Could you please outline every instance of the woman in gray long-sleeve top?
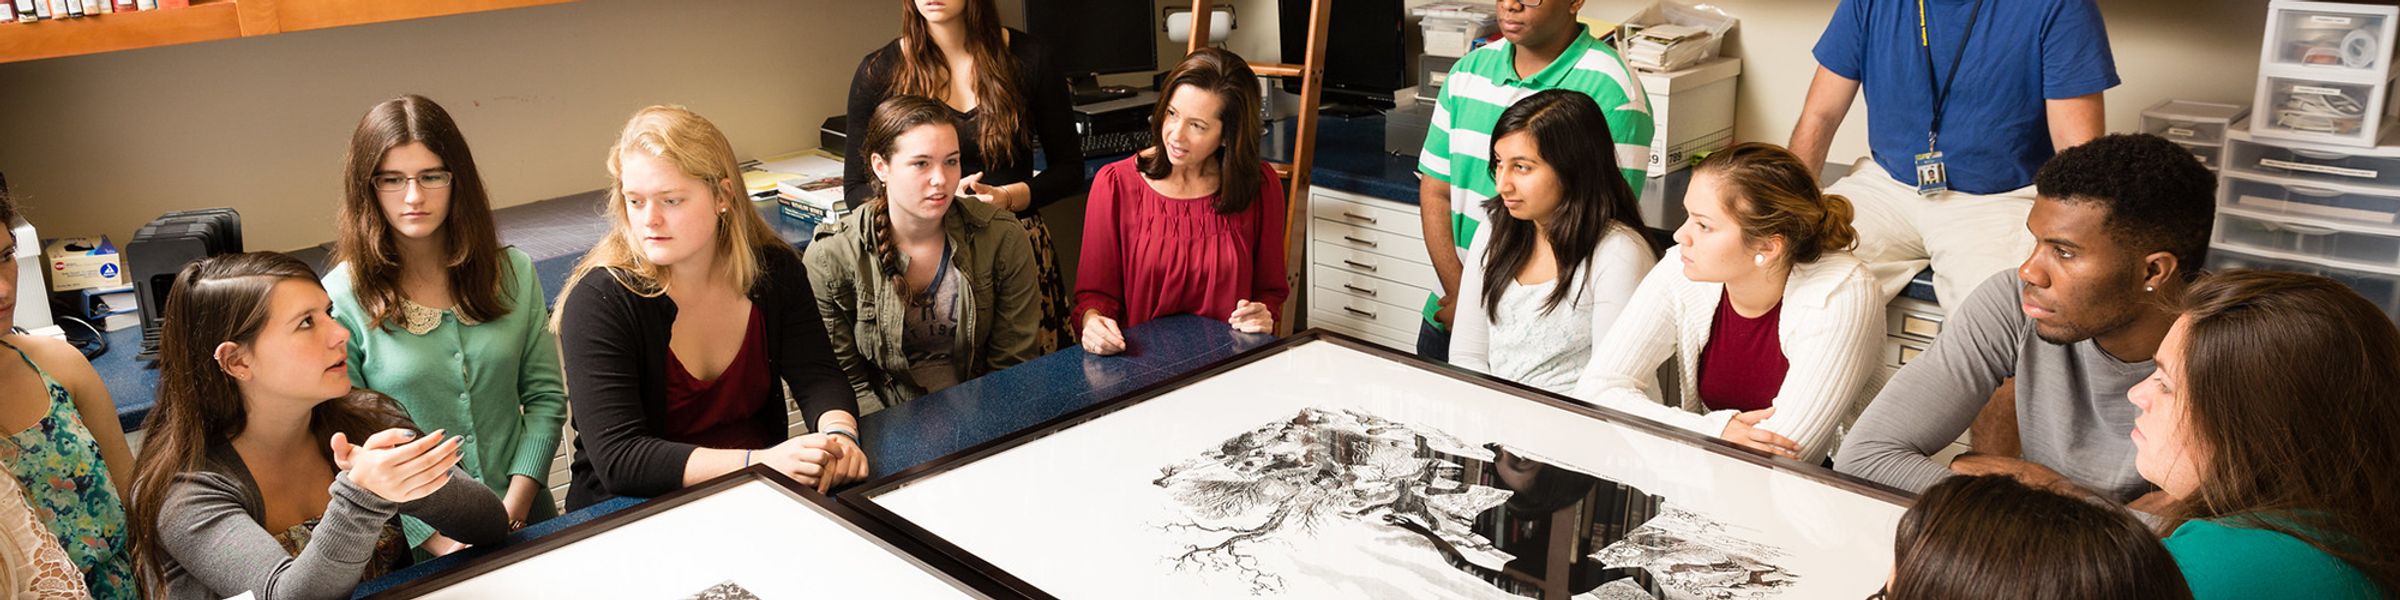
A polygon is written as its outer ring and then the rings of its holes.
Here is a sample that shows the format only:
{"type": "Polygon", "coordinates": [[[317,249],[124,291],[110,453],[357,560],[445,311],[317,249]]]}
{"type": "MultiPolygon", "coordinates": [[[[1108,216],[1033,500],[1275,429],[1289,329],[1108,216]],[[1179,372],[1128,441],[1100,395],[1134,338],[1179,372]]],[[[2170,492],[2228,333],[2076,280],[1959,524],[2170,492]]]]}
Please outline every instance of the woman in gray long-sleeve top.
{"type": "Polygon", "coordinates": [[[347,331],[330,316],[331,302],[309,266],[279,253],[249,253],[208,258],[185,267],[167,304],[158,404],[144,426],[149,436],[136,466],[131,507],[136,563],[151,597],[216,599],[249,593],[260,599],[347,598],[358,582],[406,565],[410,557],[397,515],[418,517],[450,538],[469,544],[498,543],[506,534],[506,515],[495,494],[458,470],[460,440],[442,434],[418,435],[402,410],[384,394],[350,388],[346,364],[347,331]]]}

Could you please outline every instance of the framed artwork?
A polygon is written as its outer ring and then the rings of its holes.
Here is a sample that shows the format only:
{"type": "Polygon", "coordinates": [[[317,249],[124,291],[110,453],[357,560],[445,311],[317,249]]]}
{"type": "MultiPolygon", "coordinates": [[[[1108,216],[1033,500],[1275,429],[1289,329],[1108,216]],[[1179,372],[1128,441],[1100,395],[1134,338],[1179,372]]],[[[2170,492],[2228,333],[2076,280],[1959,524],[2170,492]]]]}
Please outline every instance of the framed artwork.
{"type": "Polygon", "coordinates": [[[844,501],[906,533],[987,563],[1001,576],[1060,598],[1189,597],[1338,598],[1673,598],[1742,599],[1862,597],[1880,588],[1890,569],[1893,531],[1907,501],[1900,492],[1811,465],[1771,458],[1723,442],[1320,331],[1310,331],[1028,430],[928,463],[840,495],[844,501]]]}
{"type": "Polygon", "coordinates": [[[764,466],[752,466],[474,560],[462,566],[391,589],[371,598],[651,598],[661,600],[741,600],[762,598],[873,597],[997,599],[1022,598],[1008,586],[979,574],[992,569],[972,567],[946,552],[905,537],[764,466]]]}

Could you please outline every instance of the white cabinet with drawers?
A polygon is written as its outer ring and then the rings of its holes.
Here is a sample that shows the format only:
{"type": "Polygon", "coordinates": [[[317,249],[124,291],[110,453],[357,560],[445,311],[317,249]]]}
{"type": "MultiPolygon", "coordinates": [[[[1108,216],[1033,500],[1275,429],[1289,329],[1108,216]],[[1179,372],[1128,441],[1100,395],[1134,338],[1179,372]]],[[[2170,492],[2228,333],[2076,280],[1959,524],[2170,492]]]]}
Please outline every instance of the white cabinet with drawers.
{"type": "Polygon", "coordinates": [[[1305,324],[1350,335],[1405,352],[1413,352],[1427,297],[1441,286],[1426,251],[1419,215],[1414,205],[1320,187],[1309,192],[1305,279],[1305,324]]]}

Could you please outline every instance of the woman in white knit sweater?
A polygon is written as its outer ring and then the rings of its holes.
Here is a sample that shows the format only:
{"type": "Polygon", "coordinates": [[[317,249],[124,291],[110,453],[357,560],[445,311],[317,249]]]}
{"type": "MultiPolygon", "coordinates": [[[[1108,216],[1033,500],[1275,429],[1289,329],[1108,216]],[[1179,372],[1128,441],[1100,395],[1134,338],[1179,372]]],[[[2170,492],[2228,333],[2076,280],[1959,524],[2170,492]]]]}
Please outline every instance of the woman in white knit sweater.
{"type": "Polygon", "coordinates": [[[1647,275],[1609,333],[1597,347],[1573,394],[1577,398],[1777,455],[1814,463],[1837,446],[1837,428],[1855,417],[1874,380],[1876,343],[1882,326],[1879,300],[1869,268],[1847,252],[1857,242],[1848,200],[1822,194],[1807,168],[1789,151],[1769,144],[1745,143],[1715,153],[1696,168],[1684,203],[1690,218],[1674,233],[1678,245],[1647,275]],[[1679,398],[1663,404],[1651,380],[1668,357],[1676,358],[1679,398]]]}
{"type": "Polygon", "coordinates": [[[1559,394],[1572,391],[1591,356],[1593,344],[1610,329],[1643,274],[1655,261],[1653,250],[1640,233],[1642,226],[1632,190],[1619,174],[1605,114],[1591,97],[1569,90],[1548,90],[1531,95],[1506,108],[1493,129],[1490,165],[1498,194],[1484,203],[1490,230],[1462,277],[1451,351],[1453,364],[1559,394]]]}

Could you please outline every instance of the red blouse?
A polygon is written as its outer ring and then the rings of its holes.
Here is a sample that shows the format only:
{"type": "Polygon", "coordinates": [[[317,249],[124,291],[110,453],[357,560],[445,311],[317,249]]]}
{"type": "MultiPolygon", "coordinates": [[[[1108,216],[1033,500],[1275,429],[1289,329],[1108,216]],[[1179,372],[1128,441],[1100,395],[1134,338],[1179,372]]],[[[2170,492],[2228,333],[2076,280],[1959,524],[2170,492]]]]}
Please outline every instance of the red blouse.
{"type": "Polygon", "coordinates": [[[751,418],[761,410],[780,410],[781,394],[768,362],[763,311],[753,304],[740,349],[734,359],[715,380],[702,380],[692,375],[671,350],[667,354],[666,410],[661,438],[708,448],[731,449],[761,449],[771,447],[779,441],[766,436],[751,418]]]}
{"type": "Polygon", "coordinates": [[[1780,303],[1757,318],[1744,318],[1735,311],[1729,298],[1721,295],[1712,323],[1709,341],[1700,353],[1697,377],[1698,396],[1709,410],[1753,411],[1771,407],[1789,368],[1779,340],[1780,303]]]}
{"type": "Polygon", "coordinates": [[[1272,168],[1263,164],[1260,197],[1248,209],[1232,215],[1217,215],[1211,206],[1218,197],[1174,198],[1160,194],[1147,185],[1134,157],[1102,167],[1094,181],[1087,203],[1073,321],[1077,326],[1088,309],[1119,320],[1122,326],[1133,326],[1161,316],[1188,313],[1219,320],[1229,319],[1239,299],[1265,303],[1281,320],[1280,309],[1289,292],[1285,277],[1284,245],[1285,194],[1272,168]]]}

